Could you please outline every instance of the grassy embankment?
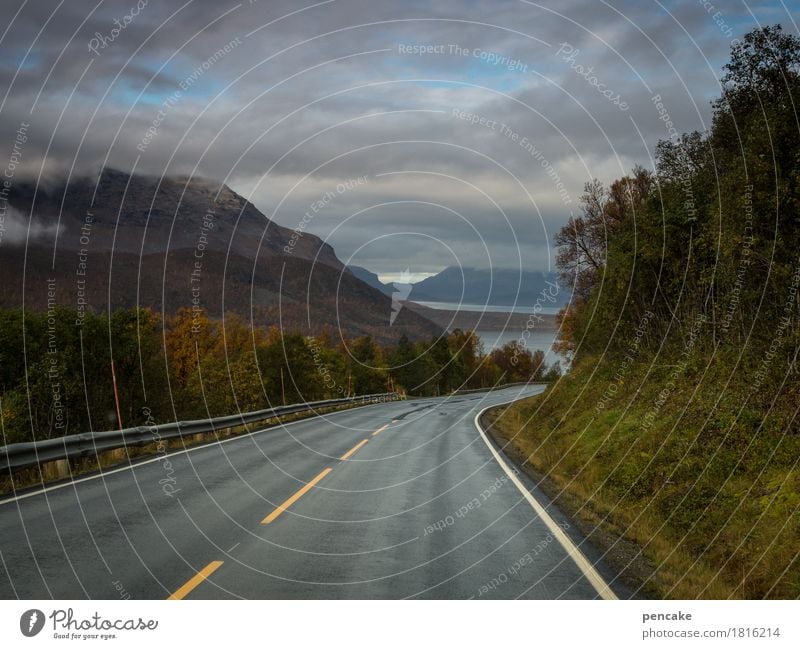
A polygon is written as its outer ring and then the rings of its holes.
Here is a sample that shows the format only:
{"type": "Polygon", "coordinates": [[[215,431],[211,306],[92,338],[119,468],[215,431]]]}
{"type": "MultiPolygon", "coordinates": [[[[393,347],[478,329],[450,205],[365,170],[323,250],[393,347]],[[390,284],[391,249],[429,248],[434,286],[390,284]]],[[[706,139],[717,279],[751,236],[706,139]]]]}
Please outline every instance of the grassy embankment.
{"type": "Polygon", "coordinates": [[[671,598],[797,598],[800,594],[800,436],[795,416],[800,397],[799,385],[770,386],[753,392],[753,368],[738,368],[732,373],[733,363],[716,360],[706,368],[705,348],[670,387],[674,366],[641,361],[626,372],[620,384],[619,363],[589,357],[545,393],[491,413],[495,436],[513,456],[526,458],[533,474],[548,483],[550,492],[601,541],[617,571],[626,568],[631,552],[618,552],[609,539],[622,538],[621,544],[640,548],[642,554],[628,570],[643,589],[638,593],[671,598]]]}

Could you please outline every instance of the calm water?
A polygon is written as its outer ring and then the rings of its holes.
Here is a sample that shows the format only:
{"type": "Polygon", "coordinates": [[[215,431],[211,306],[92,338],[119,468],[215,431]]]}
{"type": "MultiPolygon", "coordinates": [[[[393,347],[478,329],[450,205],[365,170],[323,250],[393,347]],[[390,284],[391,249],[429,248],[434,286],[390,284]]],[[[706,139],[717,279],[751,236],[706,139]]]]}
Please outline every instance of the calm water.
{"type": "MultiPolygon", "coordinates": [[[[551,349],[556,337],[556,332],[552,330],[532,330],[529,337],[524,341],[527,348],[532,351],[539,349],[544,350],[546,362],[549,366],[558,359],[564,366],[564,360],[551,349]]],[[[489,352],[493,349],[498,348],[511,341],[520,339],[522,331],[508,328],[503,331],[476,331],[484,346],[484,351],[489,352]]]]}
{"type": "MultiPolygon", "coordinates": [[[[514,313],[519,313],[528,314],[533,312],[533,306],[525,306],[521,305],[511,306],[505,306],[474,304],[443,302],[430,302],[413,300],[416,303],[432,309],[442,310],[472,312],[514,313]]],[[[538,311],[539,313],[551,315],[556,315],[561,307],[557,306],[548,306],[542,305],[538,311]]]]}
{"type": "MultiPolygon", "coordinates": [[[[442,310],[472,312],[515,313],[533,313],[533,307],[519,306],[503,306],[442,302],[433,302],[417,301],[415,302],[432,309],[442,310]]],[[[530,330],[530,335],[523,340],[526,348],[532,351],[539,349],[545,352],[545,360],[548,366],[559,360],[564,367],[564,359],[552,350],[552,346],[556,338],[556,331],[545,329],[535,330],[530,330]]],[[[521,340],[523,327],[507,327],[503,330],[480,330],[476,331],[487,353],[508,343],[515,340],[521,340]]],[[[561,307],[542,306],[538,313],[556,315],[561,307]]]]}

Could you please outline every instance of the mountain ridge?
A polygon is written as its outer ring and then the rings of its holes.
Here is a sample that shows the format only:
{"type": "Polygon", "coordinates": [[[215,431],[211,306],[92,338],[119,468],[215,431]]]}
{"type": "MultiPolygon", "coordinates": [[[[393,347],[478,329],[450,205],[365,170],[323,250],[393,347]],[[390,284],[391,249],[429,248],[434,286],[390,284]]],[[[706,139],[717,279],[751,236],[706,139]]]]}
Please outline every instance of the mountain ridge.
{"type": "Polygon", "coordinates": [[[48,183],[44,188],[23,182],[15,183],[8,197],[9,206],[51,234],[23,242],[3,241],[0,262],[0,307],[44,309],[54,303],[101,312],[141,305],[169,315],[183,308],[201,308],[214,318],[231,311],[252,318],[254,323],[313,334],[330,327],[349,337],[369,335],[380,341],[394,341],[404,334],[414,340],[439,335],[442,329],[413,311],[404,312],[390,328],[391,299],[348,271],[331,246],[309,232],[300,233],[272,222],[251,203],[222,183],[202,178],[153,177],[106,169],[95,178],[84,177],[48,183]],[[47,282],[55,278],[52,297],[47,282]]]}
{"type": "Polygon", "coordinates": [[[516,269],[481,269],[466,267],[450,266],[433,276],[413,284],[410,299],[416,301],[460,303],[503,306],[533,306],[537,300],[543,301],[552,306],[562,306],[569,301],[569,294],[562,290],[558,284],[556,274],[516,269]]]}

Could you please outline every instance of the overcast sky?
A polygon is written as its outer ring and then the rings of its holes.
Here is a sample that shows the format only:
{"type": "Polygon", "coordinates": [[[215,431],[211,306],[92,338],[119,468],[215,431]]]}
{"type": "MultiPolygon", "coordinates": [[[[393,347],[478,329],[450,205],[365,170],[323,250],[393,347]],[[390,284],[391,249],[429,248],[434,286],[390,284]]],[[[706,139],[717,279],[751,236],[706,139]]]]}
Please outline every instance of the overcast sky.
{"type": "Polygon", "coordinates": [[[341,259],[393,279],[407,268],[416,278],[454,264],[546,270],[553,267],[552,236],[578,206],[583,184],[593,176],[609,182],[638,163],[651,167],[654,145],[668,134],[651,101],[659,93],[679,131],[705,130],[732,41],[755,26],[779,22],[794,34],[797,3],[686,0],[682,2],[568,0],[540,3],[519,0],[469,1],[360,0],[227,2],[223,0],[76,2],[6,0],[2,35],[0,135],[9,158],[19,125],[29,124],[16,177],[84,174],[105,166],[156,174],[197,174],[226,182],[278,223],[295,228],[305,217],[307,229],[329,240],[341,259]]]}

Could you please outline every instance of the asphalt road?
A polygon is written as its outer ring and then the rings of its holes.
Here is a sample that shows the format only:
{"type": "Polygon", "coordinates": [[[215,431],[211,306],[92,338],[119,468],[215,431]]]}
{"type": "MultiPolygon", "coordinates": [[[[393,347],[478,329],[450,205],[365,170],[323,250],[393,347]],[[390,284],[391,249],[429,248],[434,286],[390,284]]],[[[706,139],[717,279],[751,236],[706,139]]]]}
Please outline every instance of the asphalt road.
{"type": "Polygon", "coordinates": [[[0,597],[33,599],[124,598],[491,598],[595,598],[622,593],[601,560],[523,476],[517,479],[537,497],[533,504],[501,465],[476,427],[474,417],[483,408],[542,390],[530,388],[379,404],[310,419],[161,458],[12,499],[0,499],[0,597]],[[536,509],[540,502],[551,516],[536,509]]]}

